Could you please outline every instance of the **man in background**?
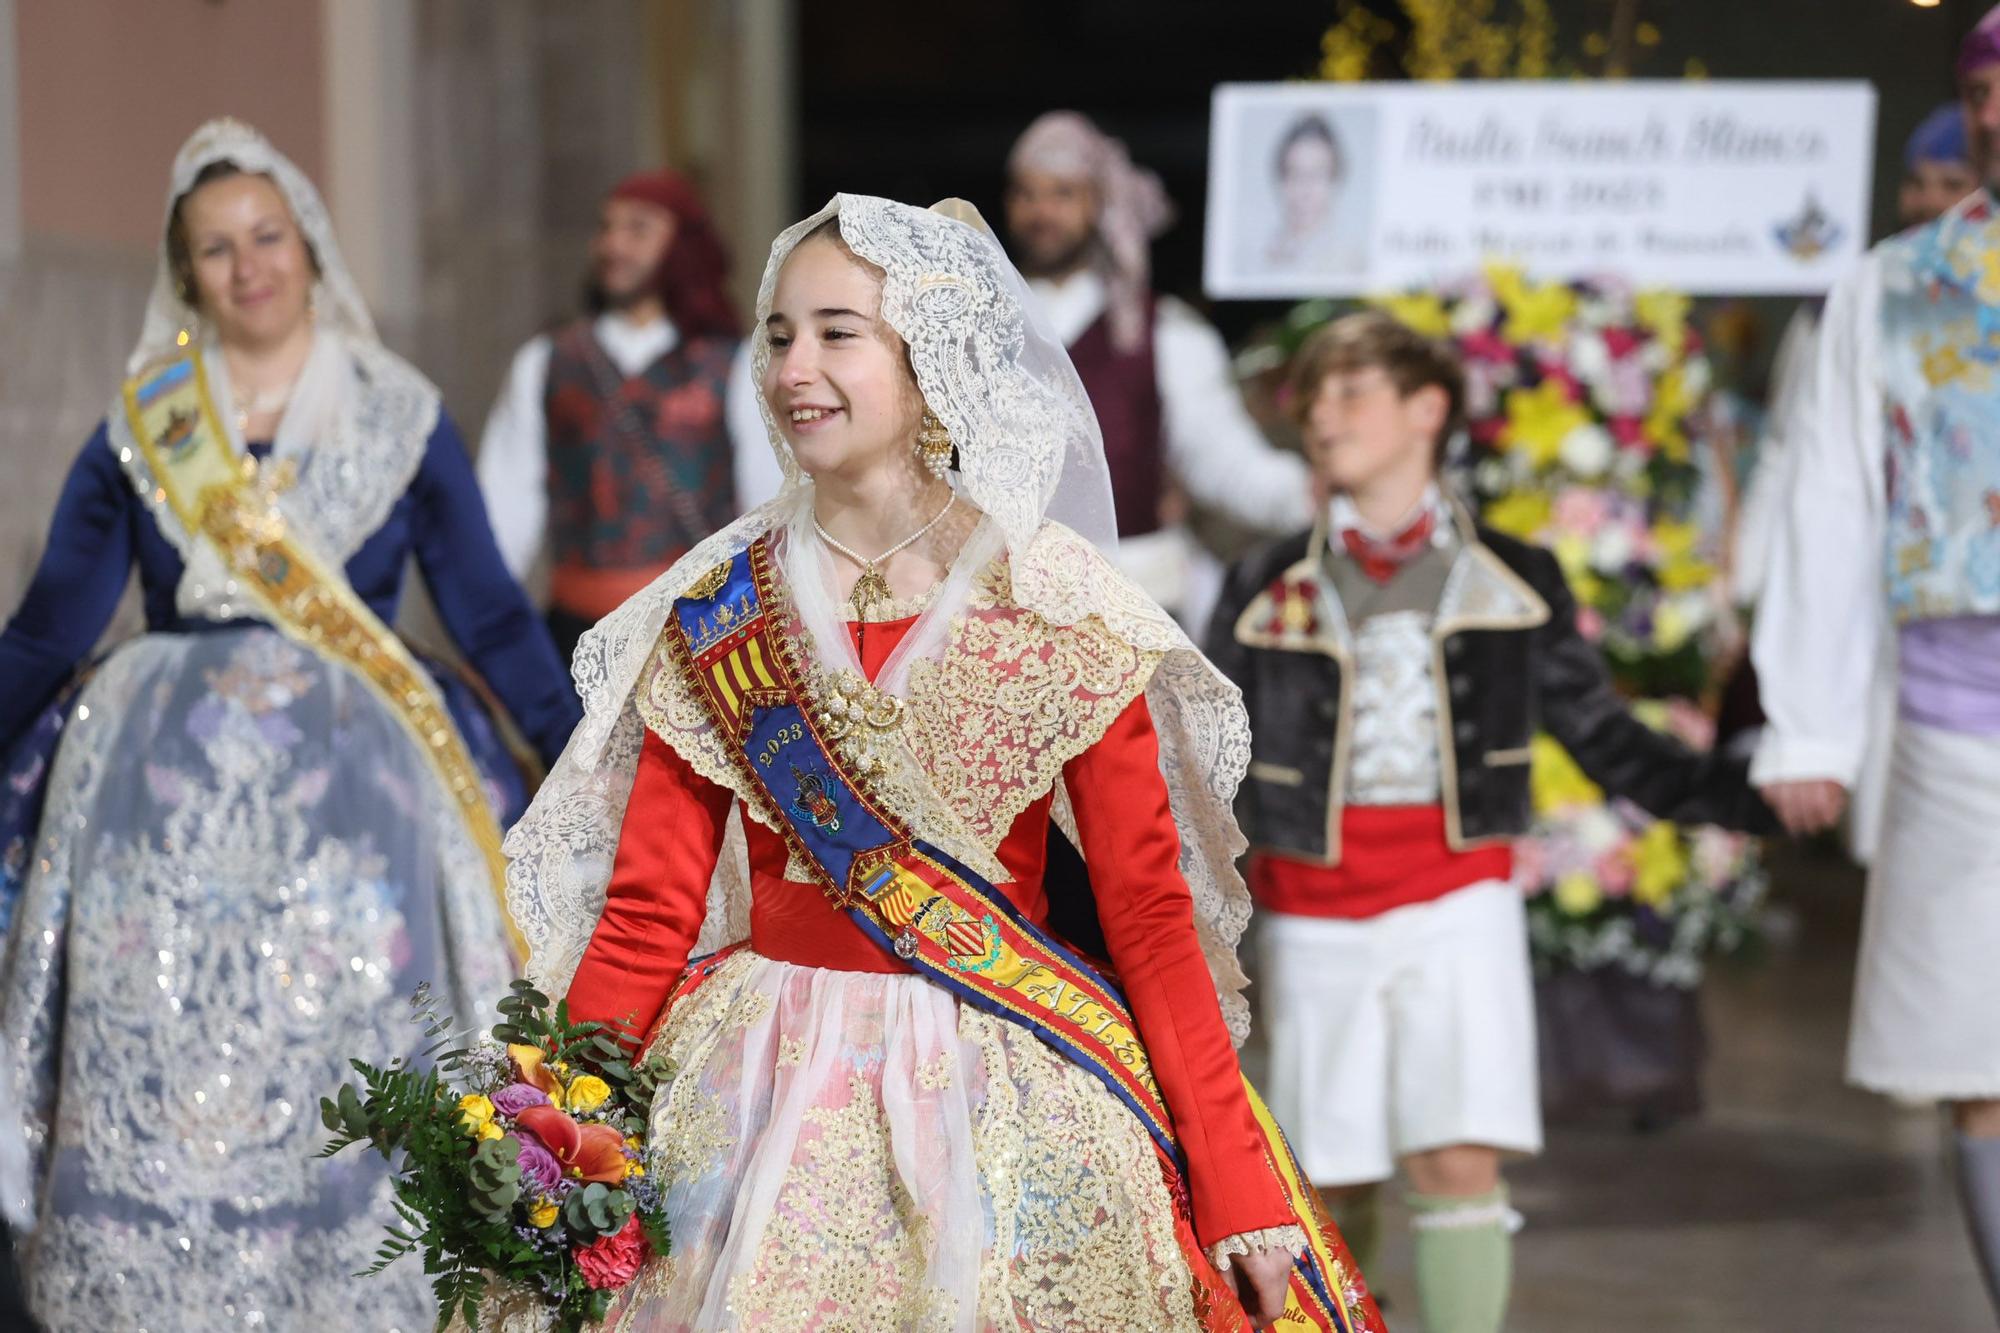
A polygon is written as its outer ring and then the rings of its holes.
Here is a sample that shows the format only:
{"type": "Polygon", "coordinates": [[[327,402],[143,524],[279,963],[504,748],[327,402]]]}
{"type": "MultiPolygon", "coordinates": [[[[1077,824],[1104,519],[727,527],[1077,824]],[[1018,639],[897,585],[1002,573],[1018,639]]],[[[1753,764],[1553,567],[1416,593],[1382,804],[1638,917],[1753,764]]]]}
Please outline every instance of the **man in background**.
{"type": "Polygon", "coordinates": [[[581,635],[703,538],[778,490],[782,477],[754,402],[747,366],[738,364],[741,324],[726,292],[728,255],[697,192],[677,173],[662,171],[627,176],[605,198],[592,247],[588,313],[522,346],[488,420],[476,466],[500,550],[517,578],[526,578],[547,541],[550,556],[548,623],[567,660],[581,635]]]}
{"type": "Polygon", "coordinates": [[[1172,221],[1173,211],[1156,174],[1134,165],[1125,147],[1075,111],[1055,111],[1036,119],[1013,146],[1008,163],[1006,222],[1012,254],[1078,370],[1102,427],[1117,511],[1120,567],[1199,636],[1220,584],[1220,564],[1200,549],[1184,527],[1176,493],[1250,528],[1275,536],[1310,522],[1313,502],[1308,468],[1299,456],[1272,448],[1245,409],[1221,335],[1187,305],[1152,291],[1149,245],[1172,221]]]}

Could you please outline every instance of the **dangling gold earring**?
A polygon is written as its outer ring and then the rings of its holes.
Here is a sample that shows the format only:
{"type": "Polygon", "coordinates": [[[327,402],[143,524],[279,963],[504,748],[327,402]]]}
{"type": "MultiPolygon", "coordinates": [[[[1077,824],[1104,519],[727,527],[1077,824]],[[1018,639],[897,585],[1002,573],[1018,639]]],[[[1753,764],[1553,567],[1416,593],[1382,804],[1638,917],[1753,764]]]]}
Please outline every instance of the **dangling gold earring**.
{"type": "Polygon", "coordinates": [[[933,412],[925,408],[916,438],[916,453],[922,464],[937,478],[944,479],[952,461],[954,447],[947,428],[933,412]]]}

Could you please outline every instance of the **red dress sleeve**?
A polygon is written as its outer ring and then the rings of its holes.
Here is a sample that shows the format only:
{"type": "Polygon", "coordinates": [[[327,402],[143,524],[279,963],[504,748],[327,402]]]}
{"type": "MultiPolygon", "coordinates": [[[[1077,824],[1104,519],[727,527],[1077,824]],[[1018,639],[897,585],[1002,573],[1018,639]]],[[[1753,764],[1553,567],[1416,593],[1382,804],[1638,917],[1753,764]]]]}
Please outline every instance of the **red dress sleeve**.
{"type": "Polygon", "coordinates": [[[1143,696],[1126,708],[1095,746],[1066,765],[1065,776],[1107,946],[1145,1043],[1187,1159],[1194,1229],[1205,1248],[1233,1235],[1296,1223],[1280,1181],[1265,1159],[1263,1143],[1243,1090],[1239,1066],[1194,927],[1192,895],[1178,869],[1180,844],[1159,764],[1158,740],[1143,696]]]}
{"type": "Polygon", "coordinates": [[[709,889],[731,807],[732,792],[700,776],[658,736],[647,731],[622,825],[604,909],[566,995],[572,1020],[601,1022],[624,1030],[634,1042],[650,1029],[686,962],[703,922],[709,889]]]}

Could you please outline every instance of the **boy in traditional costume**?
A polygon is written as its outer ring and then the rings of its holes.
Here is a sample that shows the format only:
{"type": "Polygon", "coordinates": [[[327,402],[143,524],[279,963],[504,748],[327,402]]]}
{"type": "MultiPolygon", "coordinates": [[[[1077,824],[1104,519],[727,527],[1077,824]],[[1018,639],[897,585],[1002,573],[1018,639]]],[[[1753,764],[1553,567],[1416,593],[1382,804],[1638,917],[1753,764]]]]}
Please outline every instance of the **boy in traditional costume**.
{"type": "Polygon", "coordinates": [[[1319,482],[1333,497],[1312,529],[1252,555],[1234,570],[1210,629],[1210,658],[1243,688],[1254,737],[1242,816],[1252,847],[1249,881],[1262,913],[1263,1011],[1276,1117],[1293,1130],[1302,1167],[1365,1250],[1377,1230],[1374,1187],[1403,1168],[1411,1183],[1418,1295],[1431,1333],[1494,1333],[1505,1316],[1515,1215],[1499,1172],[1502,1153],[1536,1153],[1541,1144],[1533,1004],[1523,903],[1511,880],[1511,841],[1530,826],[1529,745],[1538,728],[1552,732],[1599,784],[1661,816],[1745,826],[1763,814],[1740,769],[1693,753],[1630,717],[1595,650],[1575,628],[1575,605],[1552,555],[1479,526],[1445,491],[1438,466],[1461,413],[1462,373],[1450,351],[1378,312],[1335,321],[1300,349],[1294,371],[1295,408],[1319,482]]]}

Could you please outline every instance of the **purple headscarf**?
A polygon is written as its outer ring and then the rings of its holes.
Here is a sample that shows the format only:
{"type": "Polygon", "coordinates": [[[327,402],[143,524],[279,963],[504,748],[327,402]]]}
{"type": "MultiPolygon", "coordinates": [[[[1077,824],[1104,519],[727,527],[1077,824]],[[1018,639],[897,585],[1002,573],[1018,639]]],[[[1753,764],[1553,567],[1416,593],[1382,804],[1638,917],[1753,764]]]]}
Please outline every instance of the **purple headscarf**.
{"type": "Polygon", "coordinates": [[[1112,341],[1123,352],[1136,348],[1144,338],[1144,313],[1150,285],[1149,244],[1173,222],[1174,210],[1156,173],[1133,164],[1124,143],[1106,134],[1085,116],[1073,111],[1054,111],[1037,118],[1018,139],[1009,154],[1008,171],[1031,170],[1058,176],[1091,180],[1101,201],[1098,223],[1112,341]]]}
{"type": "Polygon", "coordinates": [[[2000,62],[2000,4],[1996,6],[1983,17],[1962,42],[1956,64],[1956,75],[1961,78],[1982,67],[2000,62]]]}

